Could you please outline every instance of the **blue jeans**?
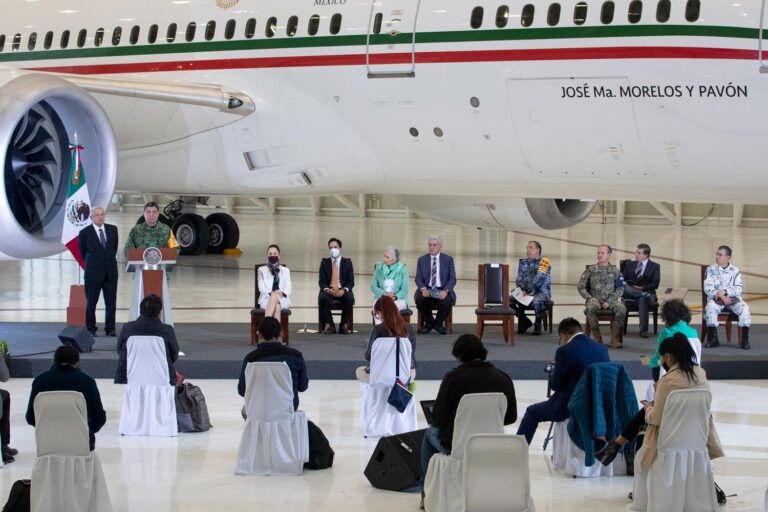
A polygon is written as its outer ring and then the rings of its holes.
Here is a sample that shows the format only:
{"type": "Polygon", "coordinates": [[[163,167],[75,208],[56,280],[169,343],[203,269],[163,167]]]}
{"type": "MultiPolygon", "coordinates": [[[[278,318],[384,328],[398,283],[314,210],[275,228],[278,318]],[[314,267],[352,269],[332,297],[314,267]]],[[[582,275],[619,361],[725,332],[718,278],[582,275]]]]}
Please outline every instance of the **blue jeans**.
{"type": "Polygon", "coordinates": [[[431,426],[426,431],[422,442],[420,458],[420,465],[421,475],[420,488],[423,493],[425,479],[430,459],[434,454],[439,453],[448,454],[451,452],[443,447],[439,438],[439,429],[435,427],[431,426]]]}

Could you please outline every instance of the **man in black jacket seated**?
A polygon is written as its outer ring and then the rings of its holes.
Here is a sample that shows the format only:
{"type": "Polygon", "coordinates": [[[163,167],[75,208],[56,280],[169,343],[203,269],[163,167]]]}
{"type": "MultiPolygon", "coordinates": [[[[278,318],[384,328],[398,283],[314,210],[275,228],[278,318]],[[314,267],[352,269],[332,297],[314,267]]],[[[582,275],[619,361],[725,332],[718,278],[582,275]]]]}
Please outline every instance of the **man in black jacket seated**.
{"type": "Polygon", "coordinates": [[[657,302],[656,293],[660,283],[660,265],[650,260],[651,248],[646,244],[638,244],[635,253],[635,261],[631,261],[624,267],[623,274],[625,284],[623,298],[637,301],[639,322],[639,337],[648,338],[649,304],[657,302]]]}
{"type": "Polygon", "coordinates": [[[554,370],[550,378],[549,386],[554,392],[548,400],[531,405],[527,408],[516,433],[524,436],[530,445],[539,423],[545,421],[563,421],[569,417],[568,403],[577,384],[587,367],[592,364],[610,361],[607,348],[583,334],[581,324],[573,318],[569,317],[561,321],[558,327],[561,346],[556,350],[554,370]]]}
{"type": "Polygon", "coordinates": [[[106,422],[106,415],[95,380],[80,370],[79,352],[72,345],[64,345],[57,348],[54,354],[54,365],[47,371],[36,377],[33,381],[26,416],[28,424],[35,426],[34,401],[38,393],[50,391],[76,391],[82,393],[86,403],[87,417],[89,432],[90,450],[95,450],[95,435],[106,422]]]}
{"type": "Polygon", "coordinates": [[[319,286],[320,290],[318,300],[319,313],[325,326],[324,334],[334,334],[336,330],[331,310],[331,306],[334,300],[340,301],[342,308],[341,318],[338,333],[343,334],[351,334],[347,326],[355,301],[352,289],[354,288],[354,272],[351,259],[342,257],[341,253],[342,241],[336,238],[330,238],[328,242],[329,253],[330,257],[321,260],[319,271],[319,286]]]}
{"type": "MultiPolygon", "coordinates": [[[[422,491],[430,458],[437,453],[449,453],[452,448],[454,421],[461,398],[466,394],[503,392],[507,399],[507,408],[504,420],[505,426],[514,423],[517,418],[517,407],[514,386],[509,376],[486,361],[487,352],[480,339],[471,334],[463,334],[457,338],[453,345],[452,354],[459,362],[458,366],[443,377],[432,412],[432,423],[427,430],[423,439],[421,450],[421,483],[422,491]]],[[[422,492],[422,509],[423,507],[423,490],[422,492]]]]}
{"type": "Polygon", "coordinates": [[[173,327],[162,323],[160,317],[162,310],[162,300],[157,295],[151,294],[144,298],[140,304],[140,315],[138,319],[124,324],[118,337],[117,350],[119,358],[117,370],[114,382],[120,384],[127,384],[127,341],[132,336],[152,336],[161,337],[164,341],[169,373],[169,384],[176,385],[176,371],[173,364],[178,359],[179,347],[173,327]]]}

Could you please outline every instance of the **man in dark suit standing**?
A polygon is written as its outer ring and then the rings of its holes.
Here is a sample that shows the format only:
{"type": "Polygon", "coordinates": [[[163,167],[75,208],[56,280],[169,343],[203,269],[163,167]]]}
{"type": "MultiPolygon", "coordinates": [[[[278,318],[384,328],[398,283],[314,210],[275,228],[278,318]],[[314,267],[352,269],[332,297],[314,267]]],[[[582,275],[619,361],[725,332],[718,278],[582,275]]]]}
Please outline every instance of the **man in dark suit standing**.
{"type": "Polygon", "coordinates": [[[342,242],[336,238],[330,238],[328,242],[330,257],[321,261],[319,272],[319,288],[318,305],[321,318],[326,326],[324,334],[335,334],[336,329],[331,311],[331,305],[334,300],[340,301],[342,305],[341,322],[338,330],[339,334],[350,334],[347,324],[354,305],[354,296],[352,290],[354,286],[354,272],[351,259],[341,257],[342,242]]]}
{"type": "Polygon", "coordinates": [[[428,254],[422,256],[418,259],[415,280],[417,289],[414,296],[414,300],[423,320],[423,326],[420,326],[419,333],[425,334],[433,329],[441,335],[446,335],[446,330],[443,324],[456,300],[454,289],[456,285],[456,275],[453,258],[442,253],[443,240],[440,236],[435,235],[428,237],[428,254]],[[433,306],[438,309],[433,319],[432,310],[433,306]]]}
{"type": "Polygon", "coordinates": [[[524,436],[530,444],[540,422],[549,421],[563,421],[569,417],[568,403],[575,388],[586,368],[592,364],[610,361],[607,348],[583,334],[581,324],[573,318],[569,317],[561,321],[558,327],[561,346],[556,350],[554,369],[549,378],[549,386],[554,393],[546,401],[537,403],[528,407],[516,433],[524,436]]]}
{"type": "Polygon", "coordinates": [[[649,307],[651,303],[657,301],[656,292],[660,282],[660,265],[650,260],[651,248],[646,244],[639,244],[636,249],[634,261],[625,266],[623,273],[625,283],[623,298],[637,301],[638,307],[640,337],[648,338],[648,329],[649,307]]]}
{"type": "Polygon", "coordinates": [[[116,256],[118,245],[118,231],[116,226],[104,223],[105,217],[104,209],[96,206],[91,213],[92,225],[86,227],[81,230],[78,237],[79,251],[85,263],[84,281],[87,301],[86,308],[86,328],[94,337],[97,332],[95,310],[100,295],[103,291],[105,307],[105,323],[104,327],[106,336],[116,336],[115,327],[115,319],[118,273],[116,256]]]}

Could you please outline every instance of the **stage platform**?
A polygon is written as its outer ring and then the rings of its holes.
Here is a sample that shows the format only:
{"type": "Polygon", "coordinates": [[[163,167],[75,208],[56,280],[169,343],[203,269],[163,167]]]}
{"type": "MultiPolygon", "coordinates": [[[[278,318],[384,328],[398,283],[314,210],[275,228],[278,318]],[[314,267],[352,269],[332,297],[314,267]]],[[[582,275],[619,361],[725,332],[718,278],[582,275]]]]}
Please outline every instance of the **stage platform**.
{"type": "MultiPolygon", "coordinates": [[[[238,377],[243,357],[253,348],[249,342],[249,323],[178,323],[175,327],[181,350],[186,354],[177,361],[177,369],[190,379],[224,379],[238,377]]],[[[302,352],[306,361],[310,379],[353,379],[355,367],[365,364],[363,356],[370,330],[366,329],[346,336],[291,332],[290,345],[302,352]]],[[[57,334],[66,326],[62,323],[0,322],[0,338],[7,339],[11,356],[10,368],[12,377],[33,377],[51,366],[53,352],[60,344],[57,334]]],[[[500,327],[487,327],[483,340],[489,352],[488,359],[515,379],[545,379],[545,364],[553,359],[557,344],[556,333],[539,336],[517,335],[514,347],[504,343],[500,327]]],[[[768,325],[756,325],[751,328],[751,350],[745,351],[737,347],[735,327],[731,345],[724,342],[724,333],[721,328],[721,346],[716,349],[704,349],[703,364],[710,379],[768,379],[768,325]]],[[[474,333],[475,324],[454,324],[454,333],[443,336],[433,333],[418,336],[416,343],[417,377],[422,380],[439,379],[457,364],[450,354],[453,341],[461,333],[474,333]]],[[[650,371],[640,364],[640,355],[652,355],[656,339],[643,339],[632,335],[637,326],[630,326],[630,334],[624,339],[624,349],[610,351],[611,360],[622,362],[634,379],[648,379],[650,371]]],[[[117,366],[116,338],[96,337],[93,352],[81,354],[81,368],[95,378],[112,378],[117,366]]]]}

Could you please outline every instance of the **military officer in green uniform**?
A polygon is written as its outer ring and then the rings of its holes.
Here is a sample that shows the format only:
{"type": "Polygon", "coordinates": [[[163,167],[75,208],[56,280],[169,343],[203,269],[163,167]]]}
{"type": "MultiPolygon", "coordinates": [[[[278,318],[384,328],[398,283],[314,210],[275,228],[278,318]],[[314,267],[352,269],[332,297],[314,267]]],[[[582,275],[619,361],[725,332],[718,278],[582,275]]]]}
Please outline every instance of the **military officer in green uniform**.
{"type": "Polygon", "coordinates": [[[602,339],[598,323],[597,315],[600,310],[612,310],[615,318],[611,334],[610,348],[622,348],[621,336],[626,319],[626,308],[622,300],[624,281],[621,273],[618,267],[611,264],[610,259],[613,249],[608,245],[600,245],[597,250],[597,264],[589,265],[581,276],[578,285],[579,294],[586,300],[586,315],[592,338],[601,343],[602,339]]]}
{"type": "Polygon", "coordinates": [[[144,208],[144,223],[136,224],[132,229],[129,234],[124,247],[124,253],[127,255],[128,250],[134,248],[145,248],[149,247],[166,248],[175,248],[178,255],[180,249],[170,227],[159,221],[159,209],[157,203],[153,202],[148,202],[144,208]]]}

